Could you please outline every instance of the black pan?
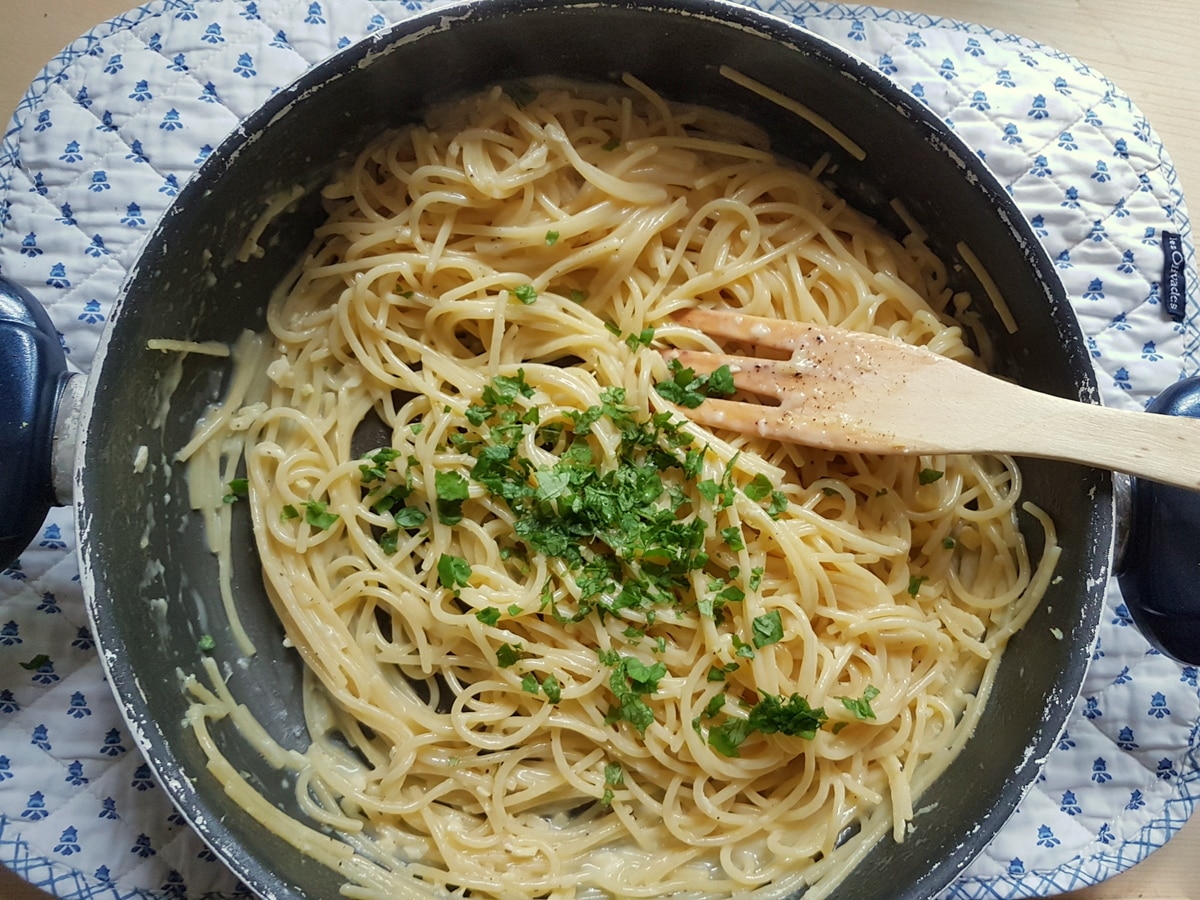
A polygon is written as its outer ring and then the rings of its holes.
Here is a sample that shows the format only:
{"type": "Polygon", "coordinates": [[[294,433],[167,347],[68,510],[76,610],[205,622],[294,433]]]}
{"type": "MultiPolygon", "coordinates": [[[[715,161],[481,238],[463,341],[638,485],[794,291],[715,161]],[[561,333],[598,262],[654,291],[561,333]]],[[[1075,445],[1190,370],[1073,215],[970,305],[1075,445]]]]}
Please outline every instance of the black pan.
{"type": "MultiPolygon", "coordinates": [[[[216,636],[216,657],[233,690],[285,746],[305,746],[298,658],[281,645],[282,632],[263,591],[252,548],[237,558],[234,579],[243,621],[260,650],[251,661],[236,660],[198,518],[188,513],[182,467],[154,465],[137,475],[131,462],[142,445],[152,461],[167,460],[187,439],[202,408],[221,394],[228,363],[190,354],[166,406],[164,392],[174,357],[146,349],[147,340],[164,337],[232,342],[243,328],[262,329],[265,298],[297,258],[322,214],[315,190],[380,129],[417,119],[429,105],[487,85],[544,73],[606,82],[628,70],[672,99],[722,107],[764,126],[779,153],[805,163],[832,153],[837,191],[899,234],[905,230],[889,204],[896,197],[928,231],[933,251],[954,263],[958,241],[967,241],[987,270],[1000,276],[1018,331],[1011,335],[979,304],[995,342],[998,373],[1039,390],[1091,403],[1098,393],[1079,327],[1051,264],[1010,199],[973,154],[929,111],[864,63],[789,24],[734,4],[705,0],[665,2],[490,0],[435,10],[374,35],[316,67],[246,120],[190,181],[148,241],[113,313],[88,383],[75,467],[59,462],[60,481],[74,482],[84,588],[107,673],[136,739],[184,816],[246,884],[265,897],[336,897],[339,878],[265,831],[222,792],[183,721],[186,702],[176,673],[200,670],[199,634],[216,636]],[[795,96],[867,151],[857,163],[824,133],[733,85],[716,72],[721,63],[795,96]],[[265,256],[241,264],[233,259],[268,197],[300,184],[306,195],[268,227],[265,256]]],[[[1072,708],[1086,668],[1112,566],[1114,494],[1111,474],[1062,463],[1029,460],[1023,464],[1027,496],[1054,517],[1063,545],[1061,575],[1026,628],[1012,640],[979,733],[919,804],[936,808],[902,845],[885,838],[846,881],[837,895],[863,900],[932,897],[988,842],[1033,782],[1072,708]]],[[[0,356],[40,368],[50,387],[31,385],[24,370],[5,376],[24,387],[8,425],[41,421],[1,447],[6,461],[23,452],[29,467],[1,507],[24,512],[2,535],[12,556],[30,539],[50,500],[48,409],[74,407],[53,387],[64,380],[53,342],[37,336],[36,303],[10,292],[4,299],[0,356]]],[[[217,728],[222,749],[274,803],[300,816],[290,789],[235,737],[217,728]]],[[[955,266],[957,285],[983,299],[985,292],[965,266],[955,266]]],[[[237,518],[233,547],[253,548],[247,521],[237,518]]],[[[1147,522],[1154,523],[1156,488],[1142,486],[1147,522]]],[[[1200,522],[1193,496],[1183,495],[1184,524],[1200,522]]],[[[1178,617],[1150,632],[1162,642],[1176,632],[1178,617]]],[[[1200,415],[1188,392],[1172,411],[1200,415]]],[[[1037,557],[1041,530],[1029,527],[1030,552],[1037,557]]],[[[1156,602],[1153,583],[1140,593],[1148,607],[1156,602]]]]}

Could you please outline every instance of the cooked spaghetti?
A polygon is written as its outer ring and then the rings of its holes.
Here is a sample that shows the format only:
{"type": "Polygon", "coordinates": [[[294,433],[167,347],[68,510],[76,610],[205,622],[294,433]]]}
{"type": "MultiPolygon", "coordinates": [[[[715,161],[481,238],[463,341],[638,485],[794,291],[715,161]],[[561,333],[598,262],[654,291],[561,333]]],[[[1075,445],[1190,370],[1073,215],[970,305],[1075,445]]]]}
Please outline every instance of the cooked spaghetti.
{"type": "Polygon", "coordinates": [[[309,749],[285,752],[238,706],[210,664],[210,686],[192,678],[194,730],[225,787],[268,827],[345,874],[351,897],[451,891],[502,898],[784,894],[810,882],[819,897],[888,829],[902,841],[921,792],[969,738],[1005,643],[1030,615],[1050,575],[1056,550],[1048,520],[1044,561],[1032,565],[1015,520],[1021,480],[1012,460],[990,457],[872,457],[813,450],[695,426],[684,411],[726,385],[664,362],[662,347],[719,348],[673,321],[674,312],[699,304],[883,333],[976,364],[948,310],[964,304],[918,233],[897,242],[821,183],[823,161],[806,171],[776,160],[755,128],[713,110],[674,106],[630,78],[624,91],[551,83],[487,91],[376,141],[324,193],[329,213],[308,254],[269,306],[270,336],[238,347],[239,377],[187,448],[196,505],[219,537],[231,513],[221,494],[246,492],[268,593],[305,667],[309,749]],[[263,800],[223,757],[208,723],[228,715],[275,765],[295,771],[301,804],[316,824],[304,828],[263,800]]]}

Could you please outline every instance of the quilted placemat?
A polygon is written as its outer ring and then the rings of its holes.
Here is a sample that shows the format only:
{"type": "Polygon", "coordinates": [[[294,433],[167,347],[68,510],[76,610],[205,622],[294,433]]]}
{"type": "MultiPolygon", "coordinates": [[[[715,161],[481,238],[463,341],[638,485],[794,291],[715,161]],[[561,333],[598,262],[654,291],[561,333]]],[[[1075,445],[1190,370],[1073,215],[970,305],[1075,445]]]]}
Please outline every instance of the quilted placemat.
{"type": "MultiPolygon", "coordinates": [[[[0,148],[0,271],[34,291],[49,310],[75,369],[86,372],[118,290],[143,240],[188,177],[231,129],[278,87],[348,43],[437,2],[398,0],[156,0],[90,31],[52,60],[21,102],[0,148]]],[[[987,162],[1012,193],[1058,266],[1088,339],[1106,404],[1136,409],[1181,375],[1197,372],[1200,326],[1191,228],[1174,169],[1154,130],[1127,96],[1100,74],[1047,46],[969,24],[858,5],[750,0],[770,12],[794,20],[871,62],[946,119],[987,162]],[[1168,311],[1162,291],[1164,233],[1180,235],[1185,266],[1187,309],[1180,320],[1168,311]]],[[[58,898],[219,899],[250,896],[181,821],[132,744],[102,674],[82,604],[70,510],[55,510],[19,563],[0,574],[0,862],[58,898]]],[[[1092,884],[1132,865],[1169,838],[1189,817],[1200,789],[1196,750],[1200,700],[1195,667],[1181,667],[1153,651],[1136,631],[1113,583],[1099,641],[1075,714],[1036,787],[989,847],[945,893],[948,898],[1042,897],[1092,884]]]]}

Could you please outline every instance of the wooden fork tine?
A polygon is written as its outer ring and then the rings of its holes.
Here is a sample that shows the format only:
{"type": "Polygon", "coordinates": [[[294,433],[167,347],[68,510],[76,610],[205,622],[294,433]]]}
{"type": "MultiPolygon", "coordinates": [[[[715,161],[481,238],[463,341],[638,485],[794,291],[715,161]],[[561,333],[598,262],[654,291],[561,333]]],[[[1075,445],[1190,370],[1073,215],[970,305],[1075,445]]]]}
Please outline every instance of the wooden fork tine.
{"type": "Polygon", "coordinates": [[[685,411],[688,419],[699,425],[764,438],[831,450],[876,453],[906,452],[904,445],[887,434],[858,433],[850,434],[845,423],[828,415],[804,416],[782,407],[765,406],[745,402],[708,398],[698,406],[685,411]]]}
{"type": "Polygon", "coordinates": [[[697,407],[686,410],[687,419],[710,428],[721,429],[752,435],[762,433],[764,417],[775,409],[743,402],[709,398],[697,407]]]}
{"type": "Polygon", "coordinates": [[[821,327],[792,321],[760,317],[732,311],[701,308],[691,308],[674,316],[678,323],[716,337],[737,340],[769,348],[788,351],[795,349],[797,342],[821,333],[821,327]]]}

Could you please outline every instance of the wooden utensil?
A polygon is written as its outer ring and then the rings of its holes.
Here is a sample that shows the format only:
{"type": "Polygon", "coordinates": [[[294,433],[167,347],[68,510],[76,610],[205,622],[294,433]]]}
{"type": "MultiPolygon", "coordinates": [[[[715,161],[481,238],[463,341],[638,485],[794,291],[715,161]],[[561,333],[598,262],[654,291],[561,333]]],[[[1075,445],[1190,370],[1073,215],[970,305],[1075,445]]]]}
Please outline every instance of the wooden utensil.
{"type": "Polygon", "coordinates": [[[678,316],[677,322],[715,337],[790,353],[790,359],[779,360],[675,349],[664,352],[700,374],[728,365],[737,389],[777,402],[778,406],[710,398],[684,414],[703,425],[840,451],[909,454],[996,453],[1066,460],[1123,472],[1171,485],[1200,491],[1200,419],[1114,410],[1041,393],[999,379],[920,347],[877,335],[709,309],[692,309],[678,316]]]}

